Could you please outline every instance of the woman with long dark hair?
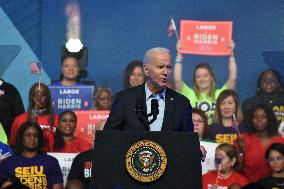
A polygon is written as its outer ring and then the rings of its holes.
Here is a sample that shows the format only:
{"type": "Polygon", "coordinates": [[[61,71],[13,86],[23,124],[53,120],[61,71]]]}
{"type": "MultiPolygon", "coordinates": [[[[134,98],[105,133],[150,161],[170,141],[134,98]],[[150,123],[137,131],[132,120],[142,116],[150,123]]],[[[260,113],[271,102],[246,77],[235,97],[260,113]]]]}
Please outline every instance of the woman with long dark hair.
{"type": "Polygon", "coordinates": [[[52,100],[50,92],[47,86],[43,83],[36,83],[30,88],[29,95],[29,102],[28,111],[16,117],[12,125],[11,134],[9,140],[9,145],[14,145],[17,132],[21,125],[23,123],[27,121],[38,123],[40,125],[44,132],[45,141],[44,146],[44,151],[48,152],[53,150],[54,142],[54,138],[53,133],[58,124],[58,115],[54,112],[52,100]]]}
{"type": "Polygon", "coordinates": [[[63,189],[63,178],[61,170],[57,159],[45,153],[42,153],[42,148],[44,145],[44,134],[42,128],[35,122],[28,122],[21,124],[18,130],[14,147],[15,156],[11,156],[7,158],[0,163],[0,183],[11,182],[7,184],[16,184],[8,180],[12,177],[17,178],[23,184],[32,188],[63,189]]]}
{"type": "Polygon", "coordinates": [[[270,174],[270,170],[266,161],[265,156],[265,152],[271,144],[276,143],[280,143],[284,144],[284,138],[278,134],[278,123],[274,114],[270,107],[266,104],[259,104],[254,106],[250,109],[247,118],[245,115],[244,123],[248,132],[243,133],[240,138],[238,138],[237,142],[239,150],[240,169],[244,176],[246,176],[250,182],[254,182],[270,174]]]}
{"type": "Polygon", "coordinates": [[[63,111],[59,116],[59,125],[56,131],[55,138],[55,151],[57,152],[72,153],[76,153],[86,151],[90,149],[91,148],[91,144],[84,140],[76,136],[75,135],[75,131],[77,123],[77,118],[76,114],[72,111],[63,111]]]}

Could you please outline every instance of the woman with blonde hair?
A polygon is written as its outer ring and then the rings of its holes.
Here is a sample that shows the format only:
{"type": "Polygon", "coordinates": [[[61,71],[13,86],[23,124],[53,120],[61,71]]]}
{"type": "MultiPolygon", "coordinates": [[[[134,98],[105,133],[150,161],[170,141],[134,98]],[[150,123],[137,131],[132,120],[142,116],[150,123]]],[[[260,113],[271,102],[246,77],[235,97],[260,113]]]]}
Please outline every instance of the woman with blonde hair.
{"type": "Polygon", "coordinates": [[[222,87],[218,89],[216,87],[216,81],[214,73],[212,69],[208,63],[202,63],[197,65],[194,70],[193,75],[193,86],[188,86],[185,82],[182,77],[182,70],[183,66],[182,63],[183,57],[180,51],[181,51],[182,46],[178,40],[177,45],[177,54],[175,62],[174,71],[175,90],[176,90],[185,96],[190,100],[192,107],[200,109],[205,112],[208,120],[208,124],[212,124],[212,116],[214,112],[215,108],[216,99],[217,99],[220,93],[226,89],[235,89],[236,82],[237,78],[237,66],[233,50],[235,46],[233,39],[227,47],[231,49],[231,53],[229,57],[229,74],[228,79],[222,87]]]}

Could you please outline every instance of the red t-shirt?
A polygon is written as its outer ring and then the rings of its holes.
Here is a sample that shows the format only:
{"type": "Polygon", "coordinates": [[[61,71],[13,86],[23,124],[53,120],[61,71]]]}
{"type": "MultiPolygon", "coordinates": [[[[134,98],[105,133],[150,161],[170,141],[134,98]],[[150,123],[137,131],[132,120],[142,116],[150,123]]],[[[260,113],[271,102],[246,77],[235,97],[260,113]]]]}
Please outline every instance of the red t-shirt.
{"type": "Polygon", "coordinates": [[[244,141],[244,145],[243,166],[243,174],[249,181],[250,182],[255,182],[260,179],[262,178],[270,175],[270,169],[265,158],[265,152],[272,143],[276,143],[279,142],[284,144],[284,139],[281,135],[272,137],[268,143],[264,146],[262,146],[261,141],[257,138],[255,134],[246,133],[242,133],[242,137],[244,141]]]}
{"type": "Polygon", "coordinates": [[[211,171],[203,175],[202,180],[203,178],[203,189],[210,189],[210,188],[212,185],[217,184],[218,185],[218,189],[227,189],[227,187],[233,184],[239,184],[242,186],[244,186],[248,184],[248,180],[245,177],[238,173],[234,171],[233,172],[231,176],[225,179],[221,178],[218,178],[218,183],[216,183],[218,173],[215,169],[214,171],[211,171]]]}
{"type": "Polygon", "coordinates": [[[60,149],[61,150],[55,149],[56,152],[69,153],[78,153],[86,151],[92,148],[91,144],[87,141],[83,139],[76,137],[75,136],[71,143],[64,142],[64,146],[60,149]]]}
{"type": "MultiPolygon", "coordinates": [[[[54,151],[54,136],[53,131],[50,130],[49,115],[47,114],[42,114],[38,115],[38,123],[41,127],[43,130],[45,138],[44,140],[45,142],[44,146],[43,151],[47,152],[51,152],[54,151]]],[[[9,140],[9,144],[12,145],[14,145],[16,141],[16,138],[17,132],[19,128],[23,123],[27,121],[28,116],[28,112],[25,112],[25,113],[18,115],[14,120],[12,125],[11,132],[9,140]]],[[[54,114],[54,127],[57,127],[58,125],[58,115],[56,114],[54,114]]]]}

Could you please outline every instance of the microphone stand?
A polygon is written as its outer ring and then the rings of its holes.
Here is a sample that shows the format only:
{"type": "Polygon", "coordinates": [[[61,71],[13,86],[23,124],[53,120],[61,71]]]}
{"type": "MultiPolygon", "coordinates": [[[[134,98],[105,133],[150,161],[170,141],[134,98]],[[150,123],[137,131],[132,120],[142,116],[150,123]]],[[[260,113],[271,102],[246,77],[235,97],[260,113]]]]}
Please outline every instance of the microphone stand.
{"type": "Polygon", "coordinates": [[[152,124],[157,118],[158,113],[159,115],[159,107],[158,100],[156,99],[152,99],[151,102],[151,113],[147,114],[146,114],[144,110],[143,103],[139,102],[139,100],[137,100],[137,105],[136,103],[135,112],[137,116],[138,114],[139,119],[145,127],[145,131],[149,131],[150,129],[150,124],[152,124]],[[149,122],[148,117],[153,116],[153,117],[149,122]]]}

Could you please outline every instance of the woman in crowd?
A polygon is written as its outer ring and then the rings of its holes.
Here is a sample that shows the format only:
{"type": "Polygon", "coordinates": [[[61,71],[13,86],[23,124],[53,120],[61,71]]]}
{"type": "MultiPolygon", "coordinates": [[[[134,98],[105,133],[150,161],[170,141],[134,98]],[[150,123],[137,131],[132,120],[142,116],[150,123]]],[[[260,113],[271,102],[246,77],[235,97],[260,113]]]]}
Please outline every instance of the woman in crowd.
{"type": "Polygon", "coordinates": [[[61,170],[57,159],[41,151],[44,144],[44,135],[42,130],[38,124],[34,122],[24,122],[20,127],[17,133],[16,140],[14,148],[16,156],[11,156],[7,158],[0,163],[0,183],[6,183],[3,185],[11,185],[16,184],[10,181],[10,177],[17,178],[23,184],[32,188],[60,189],[63,189],[63,178],[61,170]]]}
{"type": "Polygon", "coordinates": [[[76,153],[86,151],[90,149],[91,148],[91,144],[83,139],[79,138],[75,136],[75,131],[77,123],[77,118],[76,114],[72,111],[63,111],[59,116],[59,125],[55,135],[55,151],[57,152],[70,153],[76,153]]]}
{"type": "Polygon", "coordinates": [[[183,66],[182,65],[183,57],[180,51],[182,46],[180,42],[177,43],[177,56],[175,61],[174,72],[175,90],[176,90],[185,96],[190,100],[192,106],[203,110],[206,114],[208,120],[208,124],[212,123],[212,116],[214,112],[214,108],[215,106],[216,100],[221,92],[226,89],[235,89],[236,82],[237,76],[237,67],[233,50],[234,50],[235,45],[233,41],[231,41],[228,48],[232,49],[229,58],[229,76],[227,82],[220,89],[216,89],[216,83],[215,76],[210,66],[206,63],[202,63],[197,65],[194,70],[193,77],[193,86],[191,87],[187,85],[184,81],[182,77],[182,70],[183,66]]]}
{"type": "Polygon", "coordinates": [[[242,114],[240,110],[240,107],[238,98],[236,92],[233,90],[225,90],[218,96],[216,107],[213,118],[213,124],[209,126],[208,133],[208,139],[217,143],[228,143],[233,144],[236,139],[237,139],[238,135],[244,131],[244,129],[239,123],[242,119],[242,114]]]}
{"type": "Polygon", "coordinates": [[[83,84],[79,82],[80,72],[80,68],[79,63],[76,57],[72,55],[67,55],[69,56],[64,57],[61,64],[61,69],[60,80],[51,84],[51,86],[68,86],[83,85],[83,84]]]}
{"type": "Polygon", "coordinates": [[[101,86],[96,89],[94,96],[94,109],[97,110],[110,110],[112,102],[112,93],[110,88],[105,86],[101,86]]]}
{"type": "Polygon", "coordinates": [[[125,89],[128,88],[134,87],[143,84],[145,81],[145,75],[143,69],[143,62],[136,60],[131,62],[127,65],[127,66],[124,71],[124,75],[123,84],[125,89]]]}
{"type": "Polygon", "coordinates": [[[263,103],[264,103],[268,104],[270,108],[275,112],[276,117],[279,122],[284,121],[284,109],[281,107],[284,107],[284,92],[282,80],[280,75],[277,71],[270,69],[263,71],[260,75],[257,82],[257,90],[256,95],[245,100],[242,106],[243,113],[247,113],[250,107],[256,104],[263,103]]]}
{"type": "Polygon", "coordinates": [[[267,149],[265,153],[265,157],[267,161],[272,172],[271,176],[266,177],[256,182],[266,187],[267,188],[272,189],[270,188],[276,189],[280,189],[284,188],[284,144],[280,143],[274,143],[267,149]]]}
{"type": "Polygon", "coordinates": [[[234,167],[237,162],[237,153],[233,145],[229,144],[221,144],[216,148],[215,155],[215,162],[216,170],[211,171],[203,175],[203,189],[209,189],[226,188],[229,186],[233,184],[238,184],[242,186],[246,185],[248,183],[247,179],[240,174],[234,170],[234,167]]]}
{"type": "Polygon", "coordinates": [[[207,119],[204,112],[203,111],[199,109],[193,108],[192,111],[192,119],[194,126],[194,132],[197,132],[199,136],[199,140],[206,140],[208,130],[207,119]]]}
{"type": "Polygon", "coordinates": [[[249,182],[254,182],[270,174],[270,170],[267,163],[265,159],[265,152],[269,147],[272,143],[284,143],[284,137],[280,136],[277,129],[278,125],[276,118],[273,112],[269,106],[265,104],[259,104],[252,107],[249,111],[248,117],[245,117],[244,121],[247,131],[238,138],[237,142],[239,149],[240,154],[239,158],[240,164],[239,170],[240,169],[244,176],[248,178],[249,182]]]}
{"type": "Polygon", "coordinates": [[[15,142],[17,132],[21,124],[27,121],[34,122],[38,123],[44,131],[45,142],[44,140],[44,151],[48,152],[53,151],[54,141],[54,134],[53,132],[57,126],[58,120],[58,115],[54,113],[52,100],[50,92],[47,86],[43,83],[36,83],[30,88],[29,95],[29,102],[28,111],[16,117],[12,125],[11,134],[9,140],[9,144],[13,146],[15,142]]]}

